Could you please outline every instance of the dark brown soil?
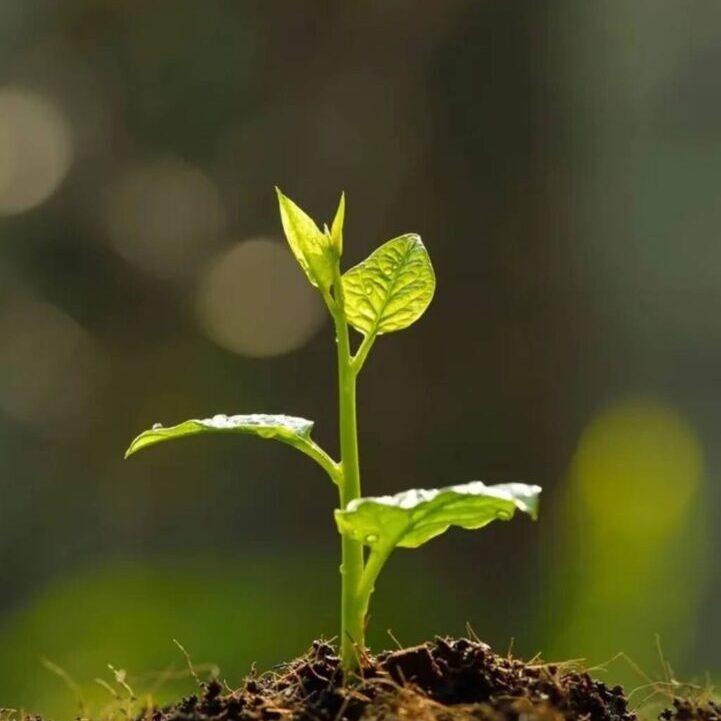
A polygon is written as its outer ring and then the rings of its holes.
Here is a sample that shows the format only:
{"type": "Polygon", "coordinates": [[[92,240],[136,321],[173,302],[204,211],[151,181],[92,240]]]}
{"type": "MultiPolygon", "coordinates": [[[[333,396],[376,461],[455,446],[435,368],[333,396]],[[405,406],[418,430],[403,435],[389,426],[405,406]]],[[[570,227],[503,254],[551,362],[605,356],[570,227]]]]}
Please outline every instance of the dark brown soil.
{"type": "MultiPolygon", "coordinates": [[[[586,672],[552,664],[530,663],[497,655],[485,644],[464,639],[456,640],[437,638],[434,642],[366,658],[359,676],[345,681],[334,647],[324,642],[315,642],[307,654],[275,671],[247,679],[242,688],[234,691],[226,690],[215,680],[205,684],[201,695],[188,697],[176,705],[148,713],[142,721],[571,721],[637,721],[621,686],[609,687],[586,672]]],[[[659,721],[721,721],[718,705],[678,700],[659,716],[659,721]]]]}
{"type": "Polygon", "coordinates": [[[721,721],[721,704],[715,702],[711,700],[705,700],[702,702],[691,699],[674,699],[672,708],[664,710],[659,717],[660,721],[721,721]]]}
{"type": "MultiPolygon", "coordinates": [[[[486,644],[463,639],[451,640],[438,638],[432,643],[366,658],[360,676],[345,682],[334,647],[324,642],[315,642],[308,653],[277,671],[248,679],[242,688],[232,692],[225,691],[217,681],[206,683],[202,695],[188,697],[176,705],[149,713],[152,721],[459,721],[558,721],[582,719],[588,721],[635,721],[621,687],[610,688],[587,673],[541,664],[529,664],[494,654],[486,644]]],[[[686,721],[686,717],[670,716],[663,721],[686,721]]],[[[702,721],[713,721],[709,716],[702,721]]]]}

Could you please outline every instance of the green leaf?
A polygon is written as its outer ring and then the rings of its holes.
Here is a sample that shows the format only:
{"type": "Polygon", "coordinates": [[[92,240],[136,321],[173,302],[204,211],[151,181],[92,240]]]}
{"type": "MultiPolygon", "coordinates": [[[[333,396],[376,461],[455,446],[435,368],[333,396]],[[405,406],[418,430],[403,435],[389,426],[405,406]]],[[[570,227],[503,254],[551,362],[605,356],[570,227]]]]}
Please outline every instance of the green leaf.
{"type": "Polygon", "coordinates": [[[338,257],[342,256],[343,242],[343,231],[345,212],[345,193],[342,193],[340,197],[339,204],[331,228],[330,233],[331,239],[336,250],[338,257]]]}
{"type": "Polygon", "coordinates": [[[321,231],[313,220],[303,210],[276,188],[282,224],[289,245],[298,262],[313,285],[323,290],[328,290],[332,284],[334,266],[338,259],[339,254],[334,247],[332,236],[321,231]]]}
{"type": "Polygon", "coordinates": [[[338,465],[309,437],[314,423],[303,418],[284,415],[255,414],[230,416],[219,414],[207,419],[192,419],[174,426],[167,427],[157,424],[134,439],[125,454],[126,458],[141,450],[159,443],[189,436],[204,434],[243,434],[278,440],[298,449],[318,462],[329,474],[334,481],[338,481],[338,465]]]}
{"type": "Polygon", "coordinates": [[[336,510],[335,517],[339,532],[362,542],[371,548],[384,549],[388,552],[397,546],[411,548],[419,546],[453,526],[469,529],[478,529],[497,519],[510,520],[517,509],[536,519],[540,490],[539,486],[516,483],[487,486],[478,480],[467,484],[429,490],[412,489],[392,496],[361,498],[350,502],[345,510],[336,510]]]}
{"type": "Polygon", "coordinates": [[[221,414],[205,419],[191,419],[177,425],[165,427],[157,423],[150,429],[140,434],[131,444],[127,452],[126,457],[138,451],[155,444],[183,437],[211,433],[230,433],[255,435],[264,438],[273,438],[294,445],[309,441],[314,422],[302,418],[283,415],[254,414],[229,416],[221,414]]]}
{"type": "Polygon", "coordinates": [[[435,290],[435,275],[427,252],[419,236],[415,234],[407,234],[386,242],[365,260],[345,273],[342,277],[347,319],[352,326],[365,335],[376,335],[400,330],[409,326],[419,318],[429,305],[435,290]]]}

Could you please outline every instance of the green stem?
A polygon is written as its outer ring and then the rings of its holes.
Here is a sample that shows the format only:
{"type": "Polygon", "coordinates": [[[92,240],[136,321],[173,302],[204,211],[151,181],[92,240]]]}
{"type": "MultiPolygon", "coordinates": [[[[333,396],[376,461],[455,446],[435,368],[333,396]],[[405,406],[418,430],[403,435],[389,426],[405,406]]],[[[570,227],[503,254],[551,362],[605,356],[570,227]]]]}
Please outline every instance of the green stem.
{"type": "MultiPolygon", "coordinates": [[[[356,373],[353,367],[348,327],[345,314],[342,284],[338,267],[334,275],[335,300],[329,306],[333,315],[336,333],[338,366],[340,443],[342,475],[339,486],[341,508],[347,507],[348,503],[361,495],[356,412],[356,373]]],[[[364,555],[362,542],[343,535],[341,573],[342,581],[341,618],[341,652],[342,666],[347,671],[356,669],[359,664],[359,655],[364,651],[364,614],[363,607],[358,591],[364,567],[364,555]]]]}
{"type": "Polygon", "coordinates": [[[362,616],[365,618],[369,605],[371,596],[375,589],[375,583],[377,578],[395,546],[395,542],[386,543],[381,547],[374,547],[369,556],[362,575],[358,585],[358,599],[362,616]]]}

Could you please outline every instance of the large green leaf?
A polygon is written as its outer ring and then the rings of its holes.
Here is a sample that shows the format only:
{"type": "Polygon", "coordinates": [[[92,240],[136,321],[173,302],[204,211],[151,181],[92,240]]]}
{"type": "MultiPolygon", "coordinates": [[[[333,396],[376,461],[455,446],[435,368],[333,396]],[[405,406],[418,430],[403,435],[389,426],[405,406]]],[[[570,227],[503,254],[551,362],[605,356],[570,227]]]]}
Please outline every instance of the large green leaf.
{"type": "Polygon", "coordinates": [[[415,234],[407,234],[386,242],[365,260],[345,273],[342,277],[347,319],[351,325],[365,335],[377,335],[400,330],[410,325],[420,317],[429,305],[435,290],[435,275],[427,252],[419,236],[415,234]]]}
{"type": "Polygon", "coordinates": [[[255,414],[230,416],[219,414],[207,419],[192,419],[174,426],[167,427],[157,424],[134,439],[125,454],[126,458],[143,449],[167,441],[200,434],[246,434],[268,439],[274,439],[295,447],[316,460],[337,483],[337,466],[327,454],[309,437],[314,423],[303,418],[284,415],[255,414]]]}
{"type": "MultiPolygon", "coordinates": [[[[327,290],[332,286],[334,266],[340,255],[340,248],[332,234],[321,231],[311,217],[306,214],[300,207],[282,193],[280,189],[276,188],[282,224],[289,246],[312,285],[327,290]]],[[[342,224],[342,213],[340,220],[342,224]]]]}
{"type": "Polygon", "coordinates": [[[469,529],[478,529],[497,519],[508,520],[519,510],[536,518],[541,487],[517,483],[488,486],[478,480],[467,484],[429,490],[413,489],[391,496],[361,498],[350,502],[345,510],[336,510],[335,517],[340,533],[361,541],[371,548],[385,548],[388,552],[397,546],[411,548],[419,546],[453,526],[469,529]]]}

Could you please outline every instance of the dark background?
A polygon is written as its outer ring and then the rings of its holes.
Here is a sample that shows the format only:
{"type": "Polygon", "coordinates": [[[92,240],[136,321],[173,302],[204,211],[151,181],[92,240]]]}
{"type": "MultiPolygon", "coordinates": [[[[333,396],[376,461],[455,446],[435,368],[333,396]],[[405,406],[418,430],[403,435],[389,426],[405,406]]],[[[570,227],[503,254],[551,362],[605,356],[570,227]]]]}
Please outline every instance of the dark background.
{"type": "MultiPolygon", "coordinates": [[[[664,674],[658,647],[681,679],[701,679],[720,670],[718,503],[721,264],[719,182],[721,167],[720,4],[711,1],[574,3],[568,0],[337,3],[221,0],[2,0],[0,18],[0,703],[69,718],[76,707],[72,691],[39,661],[43,656],[61,667],[97,707],[113,699],[93,678],[113,679],[107,664],[128,670],[136,689],[164,699],[189,688],[193,680],[156,673],[186,664],[171,639],[179,639],[198,663],[217,663],[232,686],[255,660],[262,669],[301,652],[315,636],[336,634],[339,549],[331,515],[335,491],[313,464],[283,447],[243,438],[191,439],[122,461],[127,442],[146,426],[221,413],[287,412],[316,420],[315,439],[337,454],[334,340],[323,309],[281,239],[273,186],[277,184],[320,221],[331,219],[340,190],[347,194],[344,268],[359,261],[384,240],[410,230],[422,234],[439,279],[436,298],[421,322],[404,332],[379,339],[361,377],[359,413],[363,489],[369,495],[473,480],[537,482],[545,487],[540,521],[497,524],[478,534],[452,532],[416,552],[398,551],[378,584],[369,637],[374,648],[420,641],[437,633],[463,634],[467,624],[503,652],[514,638],[515,653],[604,663],[623,650],[656,679],[664,674]]],[[[633,686],[646,682],[619,658],[605,672],[633,686]]]]}

